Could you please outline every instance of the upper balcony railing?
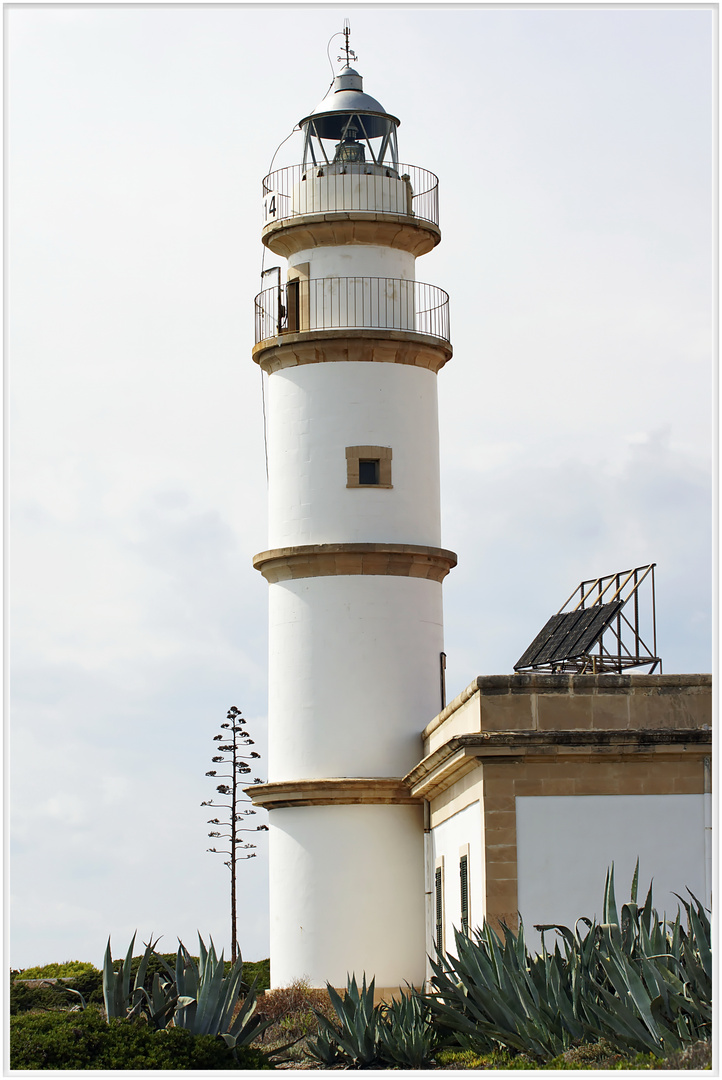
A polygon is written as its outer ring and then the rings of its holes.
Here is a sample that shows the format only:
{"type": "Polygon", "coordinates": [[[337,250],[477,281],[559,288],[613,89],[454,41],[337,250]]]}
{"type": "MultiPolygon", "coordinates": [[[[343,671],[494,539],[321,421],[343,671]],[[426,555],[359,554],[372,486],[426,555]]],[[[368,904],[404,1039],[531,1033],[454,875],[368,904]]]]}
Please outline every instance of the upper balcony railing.
{"type": "Polygon", "coordinates": [[[412,217],[438,225],[438,179],[432,172],[413,166],[399,163],[396,168],[365,163],[322,163],[312,166],[295,165],[270,173],[263,181],[264,226],[301,215],[349,211],[364,213],[392,213],[412,217]]]}
{"type": "Polygon", "coordinates": [[[412,280],[376,277],[331,277],[293,281],[264,290],[255,299],[255,343],[293,333],[338,329],[373,329],[404,330],[449,341],[449,319],[448,294],[438,287],[412,280]]]}

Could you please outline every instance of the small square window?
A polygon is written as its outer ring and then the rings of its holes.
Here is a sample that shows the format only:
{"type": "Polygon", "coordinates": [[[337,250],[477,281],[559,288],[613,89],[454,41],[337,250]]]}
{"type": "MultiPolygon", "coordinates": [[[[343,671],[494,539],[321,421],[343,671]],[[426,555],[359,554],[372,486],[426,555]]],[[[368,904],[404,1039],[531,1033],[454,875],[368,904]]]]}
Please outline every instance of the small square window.
{"type": "Polygon", "coordinates": [[[347,467],[347,488],[373,487],[390,489],[393,485],[391,476],[392,452],[391,447],[367,446],[346,447],[345,452],[347,467]]]}
{"type": "Polygon", "coordinates": [[[379,485],[379,459],[359,459],[359,486],[368,485],[379,485]]]}

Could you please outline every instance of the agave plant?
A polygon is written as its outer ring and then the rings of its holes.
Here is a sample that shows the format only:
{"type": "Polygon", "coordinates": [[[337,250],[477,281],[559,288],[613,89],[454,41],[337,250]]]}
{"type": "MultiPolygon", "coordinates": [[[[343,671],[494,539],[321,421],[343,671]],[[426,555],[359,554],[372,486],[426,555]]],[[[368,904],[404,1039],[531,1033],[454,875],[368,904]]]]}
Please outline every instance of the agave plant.
{"type": "Polygon", "coordinates": [[[114,1018],[134,1018],[144,1011],[150,1023],[157,1028],[165,1027],[171,1018],[178,999],[171,971],[163,960],[159,958],[171,978],[154,973],[150,995],[144,987],[150,955],[155,954],[155,944],[151,939],[145,946],[145,950],[131,987],[132,972],[131,967],[134,942],[136,937],[134,932],[125,960],[118,971],[114,969],[109,938],[104,959],[103,976],[103,993],[108,1022],[114,1018]]]}
{"type": "Polygon", "coordinates": [[[432,1063],[435,1051],[443,1044],[438,1027],[432,1021],[430,1002],[412,986],[408,991],[386,1005],[381,1006],[378,1033],[380,1056],[387,1065],[408,1069],[424,1069],[432,1063]]]}
{"type": "Polygon", "coordinates": [[[118,971],[114,969],[109,938],[105,953],[103,971],[103,991],[107,1020],[118,1018],[133,1018],[145,1010],[151,1023],[157,1027],[165,1026],[173,1012],[177,999],[173,983],[168,979],[161,981],[157,973],[154,977],[152,995],[148,994],[144,987],[149,959],[155,951],[155,944],[151,939],[145,946],[145,950],[131,987],[132,972],[131,965],[136,932],[133,936],[126,957],[118,971]]]}
{"type": "Polygon", "coordinates": [[[338,1019],[337,1025],[314,1008],[321,1030],[317,1039],[308,1041],[309,1055],[324,1064],[332,1064],[341,1061],[352,1068],[364,1068],[378,1063],[380,1055],[379,1044],[380,1006],[374,1006],[374,995],[375,979],[367,986],[364,972],[361,989],[358,987],[355,975],[347,977],[347,989],[343,997],[328,983],[327,990],[338,1019]]]}
{"type": "MultiPolygon", "coordinates": [[[[692,904],[679,897],[687,913],[687,929],[682,926],[679,908],[674,923],[661,919],[653,906],[652,886],[642,907],[637,905],[638,861],[632,883],[630,900],[618,913],[615,895],[613,865],[607,874],[603,904],[603,923],[590,929],[591,947],[584,948],[584,974],[590,984],[583,1003],[589,1022],[610,1042],[620,1048],[631,1046],[660,1054],[678,1051],[691,1042],[711,1037],[711,960],[709,919],[701,903],[690,893],[692,904]]],[[[579,948],[570,931],[564,927],[539,927],[558,930],[564,937],[568,958],[579,948]]]]}
{"type": "Polygon", "coordinates": [[[120,1017],[132,1019],[143,1013],[154,1027],[161,1028],[170,1025],[186,1028],[194,1034],[216,1034],[222,1036],[231,1048],[248,1045],[270,1024],[253,1015],[256,1007],[255,980],[233,1020],[242,987],[242,960],[240,955],[228,976],[224,978],[224,957],[217,958],[212,939],[209,951],[199,934],[200,954],[198,965],[180,941],[174,971],[156,952],[152,939],[146,946],[134,980],[131,969],[135,933],[125,959],[118,971],[114,969],[109,940],[104,960],[103,987],[108,1021],[120,1017]],[[153,953],[166,971],[153,974],[150,992],[144,987],[150,957],[153,953]]]}
{"type": "Polygon", "coordinates": [[[195,1035],[207,1034],[220,1035],[229,1047],[247,1046],[271,1024],[272,1020],[265,1021],[256,1015],[256,978],[251,986],[235,1019],[233,1015],[241,993],[243,961],[239,954],[228,975],[224,975],[225,966],[223,952],[218,959],[212,939],[208,950],[199,933],[199,960],[198,965],[180,941],[176,957],[175,980],[178,991],[178,1003],[174,1018],[174,1026],[185,1028],[195,1035]]]}
{"type": "Polygon", "coordinates": [[[536,957],[527,953],[522,922],[518,936],[505,925],[503,942],[491,926],[487,923],[470,937],[455,931],[457,956],[440,956],[431,962],[434,971],[432,1005],[435,1015],[454,1031],[461,1045],[478,1053],[487,1053],[502,1047],[543,1058],[559,1055],[584,1034],[584,1028],[559,949],[536,957]]]}
{"type": "Polygon", "coordinates": [[[660,919],[653,906],[651,886],[642,908],[637,905],[638,862],[632,882],[630,901],[617,911],[613,865],[606,875],[601,924],[582,917],[572,929],[558,924],[536,926],[542,933],[542,954],[532,956],[525,947],[523,922],[517,935],[503,926],[504,942],[487,923],[470,937],[456,933],[457,957],[440,955],[433,961],[432,1011],[454,1031],[460,1043],[480,1053],[498,1047],[531,1053],[540,1058],[558,1055],[576,1042],[605,1039],[615,1047],[665,1055],[697,1040],[709,1038],[711,1030],[711,962],[709,918],[694,895],[691,904],[682,899],[687,915],[687,929],[682,928],[679,910],[674,923],[660,919]],[[544,935],[551,930],[558,935],[552,952],[547,948],[544,935]]]}
{"type": "Polygon", "coordinates": [[[327,1068],[345,1064],[346,1058],[333,1036],[326,1031],[320,1030],[316,1038],[307,1040],[307,1051],[309,1056],[327,1068]]]}

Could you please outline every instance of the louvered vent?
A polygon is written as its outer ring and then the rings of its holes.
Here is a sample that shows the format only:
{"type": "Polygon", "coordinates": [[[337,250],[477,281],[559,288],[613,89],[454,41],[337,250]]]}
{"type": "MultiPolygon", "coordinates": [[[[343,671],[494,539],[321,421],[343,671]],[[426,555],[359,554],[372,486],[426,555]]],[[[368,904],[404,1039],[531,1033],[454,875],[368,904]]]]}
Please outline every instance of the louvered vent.
{"type": "Polygon", "coordinates": [[[469,933],[469,894],[468,871],[468,855],[463,855],[460,859],[460,886],[461,908],[461,927],[462,933],[467,937],[469,933]]]}
{"type": "Polygon", "coordinates": [[[438,950],[443,952],[443,902],[442,879],[442,869],[439,865],[435,872],[435,900],[436,922],[436,942],[438,950]]]}

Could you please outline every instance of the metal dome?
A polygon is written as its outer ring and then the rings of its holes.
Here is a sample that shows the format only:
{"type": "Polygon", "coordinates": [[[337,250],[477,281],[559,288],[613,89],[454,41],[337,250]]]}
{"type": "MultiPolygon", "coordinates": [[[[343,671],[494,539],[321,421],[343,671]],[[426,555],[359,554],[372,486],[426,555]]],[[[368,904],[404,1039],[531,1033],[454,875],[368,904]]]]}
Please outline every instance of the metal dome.
{"type": "Polygon", "coordinates": [[[383,137],[389,131],[390,125],[399,126],[400,120],[387,112],[377,100],[363,92],[363,80],[361,75],[347,64],[336,76],[330,89],[320,104],[308,115],[299,122],[302,127],[312,120],[318,137],[326,139],[338,139],[342,137],[349,114],[368,116],[370,119],[364,121],[364,127],[369,138],[383,137]]]}

